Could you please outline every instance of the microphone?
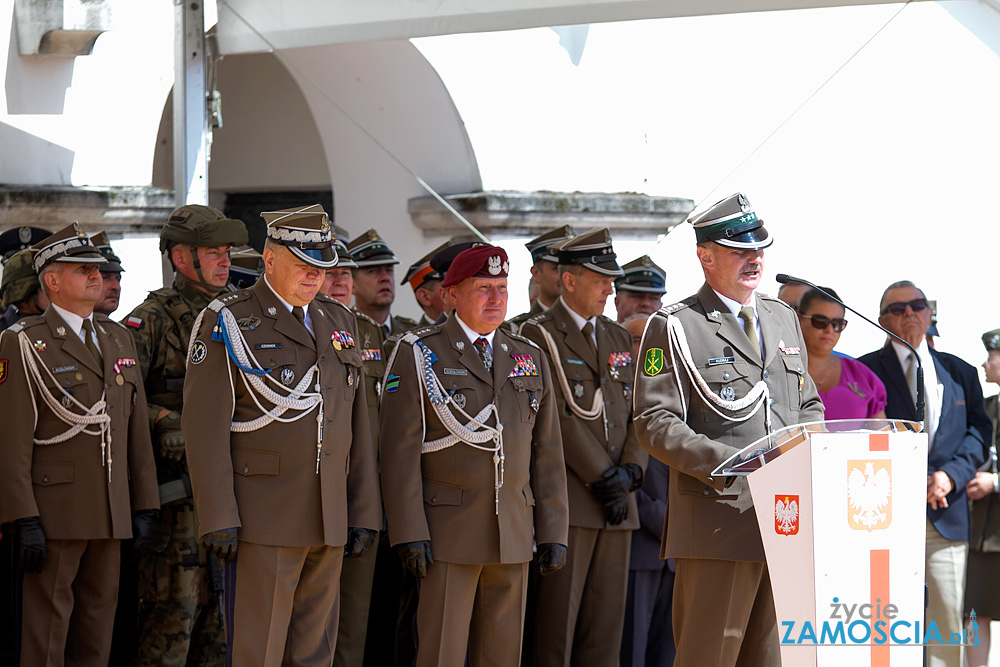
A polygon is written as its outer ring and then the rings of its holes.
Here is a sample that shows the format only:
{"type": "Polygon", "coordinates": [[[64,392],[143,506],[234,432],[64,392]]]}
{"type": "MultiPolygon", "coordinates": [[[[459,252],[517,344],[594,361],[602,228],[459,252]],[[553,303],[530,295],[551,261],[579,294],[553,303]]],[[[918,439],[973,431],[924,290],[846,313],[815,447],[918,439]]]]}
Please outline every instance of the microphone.
{"type": "Polygon", "coordinates": [[[915,407],[918,421],[923,422],[925,402],[924,395],[925,391],[924,382],[924,373],[920,356],[912,345],[887,329],[854,309],[822,288],[806,280],[781,273],[776,275],[776,281],[781,284],[796,283],[804,284],[817,290],[833,301],[841,305],[846,309],[856,314],[894,339],[898,341],[912,351],[917,362],[917,393],[915,407]]]}

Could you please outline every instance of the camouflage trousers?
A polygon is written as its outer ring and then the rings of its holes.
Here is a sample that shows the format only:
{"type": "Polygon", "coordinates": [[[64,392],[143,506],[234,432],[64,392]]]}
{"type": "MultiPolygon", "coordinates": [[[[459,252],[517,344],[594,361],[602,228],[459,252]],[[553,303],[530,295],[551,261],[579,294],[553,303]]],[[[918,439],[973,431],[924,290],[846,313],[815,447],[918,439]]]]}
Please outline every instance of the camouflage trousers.
{"type": "Polygon", "coordinates": [[[220,617],[219,597],[212,592],[207,555],[201,546],[198,536],[198,523],[193,501],[187,500],[170,504],[162,508],[152,553],[139,563],[139,610],[137,652],[134,663],[140,667],[223,666],[225,659],[225,636],[220,617]]]}

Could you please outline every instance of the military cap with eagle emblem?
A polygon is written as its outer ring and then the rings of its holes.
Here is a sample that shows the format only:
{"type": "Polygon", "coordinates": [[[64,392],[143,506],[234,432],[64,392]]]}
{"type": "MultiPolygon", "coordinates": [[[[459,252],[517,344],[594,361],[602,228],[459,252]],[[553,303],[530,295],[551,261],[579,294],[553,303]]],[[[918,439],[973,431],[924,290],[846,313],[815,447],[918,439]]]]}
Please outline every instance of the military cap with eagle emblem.
{"type": "Polygon", "coordinates": [[[772,244],[773,240],[763,226],[763,221],[758,217],[746,196],[740,192],[718,202],[702,213],[689,219],[695,230],[698,243],[712,241],[720,245],[740,250],[753,250],[766,248],[772,244]]]}
{"type": "Polygon", "coordinates": [[[525,246],[531,254],[533,264],[541,261],[545,261],[553,263],[558,263],[558,259],[554,251],[555,247],[574,237],[575,235],[572,229],[568,224],[539,236],[526,243],[525,246]]]}
{"type": "Polygon", "coordinates": [[[653,262],[648,255],[644,255],[622,266],[623,275],[614,281],[616,291],[628,291],[650,293],[662,295],[666,293],[665,284],[665,271],[653,262]]]}
{"type": "Polygon", "coordinates": [[[608,228],[595,228],[561,243],[556,249],[559,265],[579,265],[600,274],[613,277],[622,276],[623,272],[616,260],[617,256],[613,249],[611,236],[608,228]]]}
{"type": "Polygon", "coordinates": [[[411,288],[415,291],[428,281],[433,280],[441,280],[444,275],[431,265],[431,261],[434,256],[451,246],[452,242],[450,240],[439,246],[410,266],[400,284],[410,283],[411,288]]]}
{"type": "Polygon", "coordinates": [[[320,204],[309,205],[281,210],[261,213],[267,225],[267,239],[284,246],[298,259],[315,268],[330,269],[337,266],[339,259],[333,247],[333,228],[329,221],[329,216],[320,204]]]}
{"type": "Polygon", "coordinates": [[[398,265],[400,261],[375,229],[370,229],[346,245],[359,268],[388,265],[398,265]]]}
{"type": "Polygon", "coordinates": [[[0,234],[0,252],[4,265],[15,254],[21,250],[28,249],[35,244],[50,236],[52,232],[38,227],[26,226],[21,226],[7,231],[0,234]]]}
{"type": "Polygon", "coordinates": [[[460,284],[465,279],[476,277],[495,278],[504,278],[508,276],[509,264],[507,255],[503,248],[485,244],[479,244],[460,253],[451,264],[442,282],[443,287],[460,284]]]}
{"type": "Polygon", "coordinates": [[[93,244],[86,234],[81,231],[77,222],[74,222],[32,246],[31,247],[34,269],[39,275],[46,267],[53,263],[73,263],[98,264],[103,265],[107,263],[106,259],[93,244]]]}
{"type": "Polygon", "coordinates": [[[122,266],[120,257],[116,255],[111,245],[106,232],[101,231],[91,237],[90,240],[97,249],[107,260],[107,264],[101,267],[101,273],[120,273],[126,271],[122,266]]]}

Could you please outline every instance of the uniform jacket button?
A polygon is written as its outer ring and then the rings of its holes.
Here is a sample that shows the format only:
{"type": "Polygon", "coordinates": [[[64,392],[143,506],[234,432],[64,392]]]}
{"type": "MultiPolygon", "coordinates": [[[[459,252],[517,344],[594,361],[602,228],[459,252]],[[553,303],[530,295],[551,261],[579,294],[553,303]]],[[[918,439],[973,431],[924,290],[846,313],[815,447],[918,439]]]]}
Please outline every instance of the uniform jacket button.
{"type": "Polygon", "coordinates": [[[48,478],[47,476],[43,476],[42,481],[43,483],[47,483],[48,482],[48,478]]]}
{"type": "Polygon", "coordinates": [[[616,451],[616,447],[615,445],[611,445],[609,448],[610,453],[611,452],[615,452],[616,451]]]}
{"type": "Polygon", "coordinates": [[[246,465],[243,469],[243,473],[245,474],[249,472],[248,466],[247,468],[246,465]]]}
{"type": "Polygon", "coordinates": [[[769,377],[769,372],[766,368],[763,372],[763,377],[765,378],[769,377]]]}
{"type": "Polygon", "coordinates": [[[431,501],[433,503],[437,501],[436,496],[432,496],[431,501]]]}
{"type": "Polygon", "coordinates": [[[728,373],[724,373],[723,378],[725,380],[731,379],[730,378],[730,374],[728,373]]]}
{"type": "Polygon", "coordinates": [[[710,490],[708,488],[704,488],[706,489],[703,489],[703,495],[707,496],[710,494],[710,490]]]}

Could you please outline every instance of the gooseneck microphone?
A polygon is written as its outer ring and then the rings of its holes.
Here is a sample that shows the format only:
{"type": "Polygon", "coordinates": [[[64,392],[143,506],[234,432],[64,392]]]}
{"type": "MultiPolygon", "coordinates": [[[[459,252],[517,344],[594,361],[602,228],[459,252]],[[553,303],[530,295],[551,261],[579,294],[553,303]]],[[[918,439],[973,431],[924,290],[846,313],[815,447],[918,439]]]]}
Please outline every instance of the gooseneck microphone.
{"type": "Polygon", "coordinates": [[[924,422],[924,415],[925,399],[924,374],[921,359],[915,348],[909,343],[879,324],[852,308],[842,301],[822,288],[808,281],[782,273],[776,275],[776,281],[781,284],[800,283],[816,289],[833,301],[837,303],[879,329],[911,350],[918,364],[917,373],[917,390],[915,406],[918,421],[924,422]]]}

